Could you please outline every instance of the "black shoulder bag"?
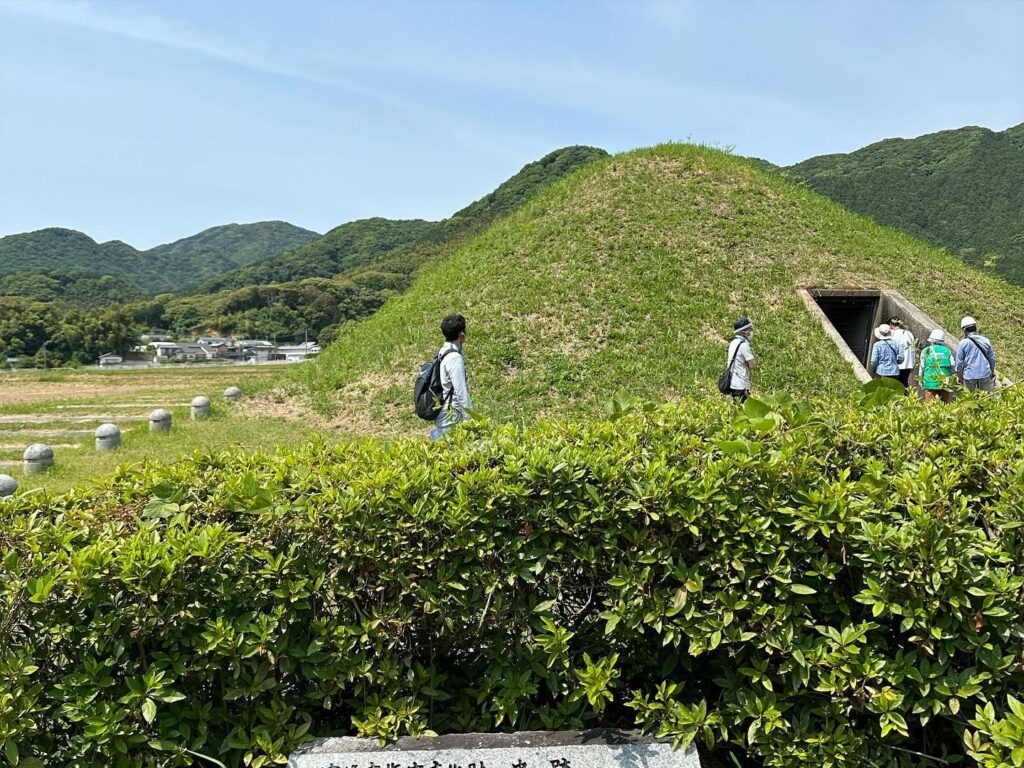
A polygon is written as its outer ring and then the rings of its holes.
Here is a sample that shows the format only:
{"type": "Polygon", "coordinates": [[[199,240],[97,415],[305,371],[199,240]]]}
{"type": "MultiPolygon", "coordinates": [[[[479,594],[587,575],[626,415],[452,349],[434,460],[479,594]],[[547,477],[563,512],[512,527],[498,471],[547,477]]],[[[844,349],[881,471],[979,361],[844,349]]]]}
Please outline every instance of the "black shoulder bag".
{"type": "Polygon", "coordinates": [[[743,343],[746,343],[746,339],[741,338],[734,351],[725,370],[718,379],[718,389],[721,394],[726,395],[731,394],[732,389],[731,384],[733,366],[739,351],[743,343]]]}

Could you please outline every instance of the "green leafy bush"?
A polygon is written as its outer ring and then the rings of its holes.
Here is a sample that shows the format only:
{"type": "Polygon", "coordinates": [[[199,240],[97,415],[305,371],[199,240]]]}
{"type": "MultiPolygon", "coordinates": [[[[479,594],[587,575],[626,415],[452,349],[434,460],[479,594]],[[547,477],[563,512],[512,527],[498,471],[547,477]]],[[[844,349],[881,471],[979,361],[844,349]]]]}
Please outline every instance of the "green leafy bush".
{"type": "Polygon", "coordinates": [[[354,732],[379,738],[447,731],[634,725],[770,766],[935,765],[931,758],[990,766],[1022,763],[1024,625],[1021,618],[1024,394],[930,406],[898,400],[857,404],[752,400],[740,411],[721,401],[654,408],[620,399],[605,423],[541,422],[526,428],[467,425],[449,443],[363,441],[332,449],[317,444],[272,458],[213,452],[161,468],[128,467],[102,487],[57,498],[21,497],[0,508],[0,752],[13,765],[207,765],[201,754],[230,765],[270,765],[312,734],[354,732]]]}

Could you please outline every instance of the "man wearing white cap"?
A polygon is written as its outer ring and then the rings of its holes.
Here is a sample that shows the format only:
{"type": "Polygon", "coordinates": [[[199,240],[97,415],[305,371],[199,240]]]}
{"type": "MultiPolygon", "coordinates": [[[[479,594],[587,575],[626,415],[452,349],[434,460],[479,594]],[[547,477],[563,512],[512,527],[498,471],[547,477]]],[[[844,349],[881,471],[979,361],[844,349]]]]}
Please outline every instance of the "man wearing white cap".
{"type": "Polygon", "coordinates": [[[882,324],[875,329],[874,334],[877,340],[872,348],[869,364],[876,376],[888,378],[900,381],[900,367],[904,359],[904,352],[901,346],[892,339],[892,327],[888,324],[882,324]]]}
{"type": "Polygon", "coordinates": [[[960,321],[964,338],[958,344],[955,357],[955,368],[958,381],[970,391],[992,392],[994,388],[996,365],[996,356],[991,341],[977,332],[977,323],[974,317],[966,316],[960,321]]]}
{"type": "Polygon", "coordinates": [[[750,341],[753,331],[753,323],[746,315],[734,322],[734,336],[727,351],[727,374],[729,378],[729,389],[728,393],[735,401],[743,403],[749,396],[751,387],[751,375],[756,366],[754,355],[751,348],[750,341]]]}
{"type": "Polygon", "coordinates": [[[937,398],[946,403],[950,402],[952,398],[952,392],[948,387],[954,373],[952,354],[949,348],[945,346],[945,335],[942,329],[934,329],[928,337],[928,345],[921,351],[919,377],[927,402],[937,398]]]}

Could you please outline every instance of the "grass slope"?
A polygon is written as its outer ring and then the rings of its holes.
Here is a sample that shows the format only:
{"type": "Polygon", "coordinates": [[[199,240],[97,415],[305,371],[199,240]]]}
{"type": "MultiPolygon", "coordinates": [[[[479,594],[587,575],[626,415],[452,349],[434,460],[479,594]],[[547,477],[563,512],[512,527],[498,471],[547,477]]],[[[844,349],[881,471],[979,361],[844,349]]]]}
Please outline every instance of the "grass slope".
{"type": "Polygon", "coordinates": [[[974,266],[989,269],[1018,284],[1024,284],[1024,124],[999,133],[978,126],[945,131],[910,139],[888,139],[850,153],[815,157],[785,169],[788,173],[850,209],[949,249],[974,266]]]}
{"type": "Polygon", "coordinates": [[[280,221],[270,221],[242,225],[232,224],[214,227],[192,236],[145,251],[140,251],[121,241],[98,243],[83,233],[71,229],[51,228],[0,238],[0,276],[30,270],[84,271],[100,275],[110,275],[147,292],[175,291],[210,278],[218,273],[269,257],[318,237],[317,233],[280,221]]]}
{"type": "Polygon", "coordinates": [[[320,407],[337,412],[339,425],[357,431],[394,434],[423,428],[411,414],[410,395],[413,372],[439,347],[439,318],[457,310],[469,319],[467,362],[475,405],[483,415],[506,419],[593,414],[620,389],[647,398],[670,399],[709,392],[724,362],[724,345],[734,318],[747,312],[757,321],[758,388],[807,394],[851,392],[857,385],[846,363],[795,294],[798,285],[896,288],[951,330],[963,313],[974,313],[997,345],[1008,375],[1019,379],[1024,361],[1024,341],[1018,331],[1024,318],[1024,293],[900,232],[886,229],[750,162],[719,151],[688,145],[668,145],[632,152],[589,165],[541,193],[519,211],[423,273],[409,291],[390,302],[372,318],[351,328],[314,363],[295,373],[320,407]]]}

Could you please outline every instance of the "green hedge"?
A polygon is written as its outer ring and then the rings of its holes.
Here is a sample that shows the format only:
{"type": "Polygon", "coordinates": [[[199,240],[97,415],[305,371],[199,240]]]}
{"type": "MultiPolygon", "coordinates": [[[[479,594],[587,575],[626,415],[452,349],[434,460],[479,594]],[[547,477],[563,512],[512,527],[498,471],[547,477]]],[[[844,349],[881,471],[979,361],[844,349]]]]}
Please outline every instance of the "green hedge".
{"type": "Polygon", "coordinates": [[[720,756],[771,766],[936,765],[932,758],[993,766],[1024,763],[1024,668],[1022,532],[1024,512],[1024,394],[943,405],[750,402],[743,413],[719,402],[648,408],[619,403],[605,423],[466,428],[449,443],[367,441],[335,448],[316,445],[272,458],[209,453],[163,468],[128,468],[100,488],[51,499],[23,498],[0,505],[0,752],[12,765],[131,766],[213,765],[271,765],[312,734],[357,733],[386,739],[429,732],[632,725],[711,745],[720,756]]]}

